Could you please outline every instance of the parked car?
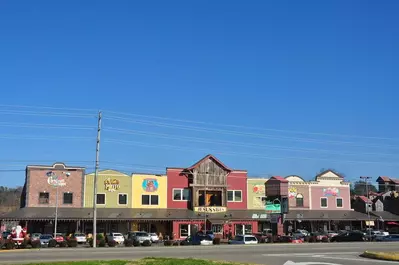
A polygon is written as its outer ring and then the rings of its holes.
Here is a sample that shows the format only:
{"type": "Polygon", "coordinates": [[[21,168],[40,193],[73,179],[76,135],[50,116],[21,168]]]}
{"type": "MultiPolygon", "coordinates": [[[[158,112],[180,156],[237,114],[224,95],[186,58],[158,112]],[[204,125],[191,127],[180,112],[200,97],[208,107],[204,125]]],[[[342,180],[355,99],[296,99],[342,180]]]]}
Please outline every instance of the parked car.
{"type": "Polygon", "coordinates": [[[107,235],[107,240],[108,242],[113,240],[114,241],[118,243],[119,244],[123,244],[125,239],[123,235],[120,233],[111,233],[107,235]]]}
{"type": "Polygon", "coordinates": [[[391,234],[389,235],[376,237],[376,241],[381,242],[394,242],[399,241],[399,234],[391,234]]]}
{"type": "Polygon", "coordinates": [[[60,243],[64,241],[65,241],[65,240],[64,236],[60,233],[56,233],[58,234],[55,234],[55,238],[54,239],[58,242],[56,243],[60,243]]]}
{"type": "Polygon", "coordinates": [[[229,240],[228,244],[258,244],[258,241],[256,237],[252,235],[236,235],[234,239],[233,240],[229,240]]]}
{"type": "Polygon", "coordinates": [[[202,235],[197,235],[192,237],[190,236],[188,237],[184,240],[179,243],[182,245],[213,245],[213,240],[209,235],[205,235],[201,234],[202,235]]]}
{"type": "Polygon", "coordinates": [[[48,246],[49,241],[53,239],[53,236],[49,234],[42,234],[39,239],[42,246],[48,246]]]}
{"type": "Polygon", "coordinates": [[[254,235],[257,239],[259,243],[268,243],[270,241],[271,237],[272,236],[267,234],[261,233],[255,233],[254,235]]]}
{"type": "Polygon", "coordinates": [[[330,239],[333,237],[338,235],[340,233],[333,231],[327,231],[327,234],[330,239]]]}
{"type": "Polygon", "coordinates": [[[40,240],[41,233],[33,233],[30,237],[30,238],[32,241],[39,240],[40,240]]]}
{"type": "Polygon", "coordinates": [[[366,241],[365,236],[362,232],[354,231],[347,231],[342,233],[341,233],[338,235],[331,238],[331,242],[349,242],[362,241],[366,241]]]}
{"type": "Polygon", "coordinates": [[[74,240],[75,238],[78,244],[82,244],[87,243],[87,238],[85,234],[81,233],[75,233],[73,236],[74,240]]]}
{"type": "Polygon", "coordinates": [[[154,243],[158,243],[159,242],[159,238],[157,234],[155,233],[150,233],[151,241],[154,243]]]}
{"type": "Polygon", "coordinates": [[[7,239],[11,234],[11,232],[9,231],[6,231],[2,232],[2,237],[3,239],[7,239]]]}
{"type": "Polygon", "coordinates": [[[307,236],[310,236],[310,233],[306,230],[298,229],[300,230],[296,230],[292,235],[293,237],[298,238],[303,238],[307,236]]]}
{"type": "Polygon", "coordinates": [[[310,235],[311,239],[312,237],[313,242],[320,242],[324,240],[327,240],[329,238],[327,232],[314,232],[310,233],[310,235]]]}
{"type": "Polygon", "coordinates": [[[149,243],[152,243],[151,236],[146,232],[141,232],[135,231],[133,232],[129,232],[128,235],[128,239],[136,240],[142,244],[143,244],[143,242],[147,240],[151,242],[149,243]]]}

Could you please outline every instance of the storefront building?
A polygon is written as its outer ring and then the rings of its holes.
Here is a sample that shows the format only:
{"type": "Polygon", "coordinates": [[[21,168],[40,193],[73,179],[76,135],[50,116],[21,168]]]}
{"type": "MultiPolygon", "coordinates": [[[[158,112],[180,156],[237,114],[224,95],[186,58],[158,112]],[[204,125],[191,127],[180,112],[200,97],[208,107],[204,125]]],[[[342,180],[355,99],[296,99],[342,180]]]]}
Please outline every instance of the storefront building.
{"type": "Polygon", "coordinates": [[[258,230],[257,226],[257,222],[252,219],[247,209],[247,172],[243,170],[235,170],[231,169],[225,165],[214,156],[208,155],[190,167],[186,168],[167,168],[168,189],[167,200],[169,209],[185,209],[189,212],[193,212],[196,217],[195,223],[191,219],[173,221],[173,232],[177,238],[183,238],[191,235],[198,231],[212,231],[217,237],[226,238],[235,234],[250,233],[258,230]],[[244,213],[239,213],[237,212],[244,209],[244,213]]]}
{"type": "MultiPolygon", "coordinates": [[[[167,175],[139,174],[132,174],[132,207],[144,216],[148,211],[148,209],[167,209],[167,175]]],[[[162,220],[162,221],[150,219],[146,220],[136,221],[131,222],[130,230],[135,231],[140,231],[153,232],[165,234],[170,226],[169,222],[162,220]]]]}

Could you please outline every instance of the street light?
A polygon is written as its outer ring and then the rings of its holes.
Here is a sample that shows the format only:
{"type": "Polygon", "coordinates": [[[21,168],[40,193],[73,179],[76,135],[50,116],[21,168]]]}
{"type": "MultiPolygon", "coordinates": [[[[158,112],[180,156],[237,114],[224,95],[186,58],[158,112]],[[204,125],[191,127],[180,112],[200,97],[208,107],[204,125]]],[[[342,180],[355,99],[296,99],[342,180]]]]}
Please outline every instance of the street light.
{"type": "MultiPolygon", "coordinates": [[[[59,196],[59,187],[62,186],[66,186],[66,184],[65,180],[60,178],[55,172],[51,171],[50,171],[46,174],[48,178],[47,183],[56,188],[56,201],[55,210],[54,229],[54,237],[55,239],[57,232],[58,220],[58,216],[59,196]]],[[[62,172],[62,174],[65,174],[68,178],[70,175],[70,173],[68,172],[62,172]]]]}
{"type": "Polygon", "coordinates": [[[370,205],[370,201],[368,187],[368,180],[372,178],[371,177],[363,176],[361,176],[360,179],[364,180],[366,185],[367,204],[367,209],[368,221],[368,225],[369,239],[371,242],[371,236],[370,221],[371,223],[370,218],[370,211],[369,207],[370,205]]]}

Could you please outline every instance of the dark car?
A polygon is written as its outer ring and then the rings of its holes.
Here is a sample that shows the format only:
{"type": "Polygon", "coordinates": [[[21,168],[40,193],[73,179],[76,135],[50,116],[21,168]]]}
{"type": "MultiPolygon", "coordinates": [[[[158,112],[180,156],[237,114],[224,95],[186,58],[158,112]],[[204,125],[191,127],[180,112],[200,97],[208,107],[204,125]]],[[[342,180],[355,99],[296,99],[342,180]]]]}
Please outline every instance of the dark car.
{"type": "Polygon", "coordinates": [[[213,240],[210,235],[197,234],[197,235],[192,237],[190,236],[186,238],[186,239],[180,242],[181,245],[211,245],[213,244],[213,240]]]}
{"type": "Polygon", "coordinates": [[[376,241],[383,242],[395,242],[399,241],[399,235],[397,234],[392,234],[390,235],[378,237],[377,236],[376,241]]]}
{"type": "Polygon", "coordinates": [[[331,242],[352,242],[365,241],[365,237],[364,233],[355,231],[347,231],[342,233],[341,233],[331,238],[331,242]]]}

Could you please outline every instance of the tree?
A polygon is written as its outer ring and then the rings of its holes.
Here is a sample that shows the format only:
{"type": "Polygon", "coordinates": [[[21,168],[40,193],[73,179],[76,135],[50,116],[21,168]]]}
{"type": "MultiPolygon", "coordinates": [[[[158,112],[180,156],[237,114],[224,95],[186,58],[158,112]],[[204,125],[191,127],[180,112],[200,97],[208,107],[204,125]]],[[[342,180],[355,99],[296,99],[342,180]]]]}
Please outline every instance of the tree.
{"type": "MultiPolygon", "coordinates": [[[[367,196],[366,186],[366,182],[364,181],[357,181],[353,183],[355,184],[351,184],[351,195],[356,195],[363,196],[361,195],[367,196]]],[[[370,191],[377,192],[377,188],[373,185],[369,183],[368,186],[368,190],[370,191]]]]}

